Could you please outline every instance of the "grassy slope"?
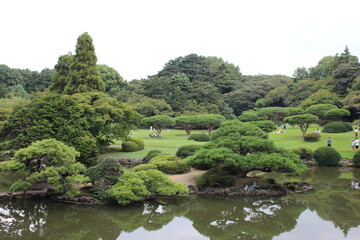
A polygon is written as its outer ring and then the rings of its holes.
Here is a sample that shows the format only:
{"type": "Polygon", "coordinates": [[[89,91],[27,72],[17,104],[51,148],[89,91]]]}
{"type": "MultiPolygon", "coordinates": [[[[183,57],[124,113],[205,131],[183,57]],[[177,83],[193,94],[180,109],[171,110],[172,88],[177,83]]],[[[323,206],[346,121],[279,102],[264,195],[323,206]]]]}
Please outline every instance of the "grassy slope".
{"type": "MultiPolygon", "coordinates": [[[[329,136],[333,138],[332,146],[338,151],[339,151],[342,157],[352,159],[354,154],[351,149],[351,140],[354,136],[352,132],[331,134],[327,133],[321,133],[320,141],[316,142],[307,142],[303,141],[300,130],[297,127],[293,128],[289,127],[284,133],[280,133],[278,134],[273,132],[269,133],[269,138],[274,141],[276,146],[291,149],[296,146],[308,147],[315,150],[319,147],[327,145],[327,140],[329,136]]],[[[175,154],[179,146],[194,144],[202,145],[204,143],[187,140],[188,135],[186,135],[184,130],[172,130],[169,132],[163,132],[162,137],[156,138],[148,136],[150,130],[146,129],[141,129],[134,131],[135,137],[139,137],[145,141],[145,149],[137,152],[120,152],[103,154],[109,156],[120,156],[136,158],[144,158],[148,152],[155,149],[172,154],[175,154]]],[[[317,126],[315,125],[308,129],[308,133],[316,131],[317,126]]],[[[195,130],[191,132],[194,134],[201,133],[201,130],[195,130]]],[[[121,141],[115,141],[115,145],[121,145],[121,141]]]]}

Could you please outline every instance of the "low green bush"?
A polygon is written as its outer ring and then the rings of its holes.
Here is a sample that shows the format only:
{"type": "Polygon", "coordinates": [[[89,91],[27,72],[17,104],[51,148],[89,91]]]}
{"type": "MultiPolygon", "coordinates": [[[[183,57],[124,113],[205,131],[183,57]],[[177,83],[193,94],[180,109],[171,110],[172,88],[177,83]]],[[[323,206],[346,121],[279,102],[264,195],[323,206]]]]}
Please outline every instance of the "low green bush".
{"type": "Polygon", "coordinates": [[[341,133],[346,132],[353,131],[353,128],[351,124],[343,122],[331,122],[324,125],[323,132],[330,133],[341,133]]]}
{"type": "Polygon", "coordinates": [[[127,141],[123,142],[122,146],[122,150],[126,152],[130,152],[139,151],[144,149],[144,141],[142,139],[134,137],[128,137],[127,141]]]}
{"type": "Polygon", "coordinates": [[[190,136],[189,136],[188,140],[192,140],[200,142],[206,142],[210,141],[210,137],[206,134],[194,134],[190,136]]]}
{"type": "Polygon", "coordinates": [[[132,169],[138,172],[139,171],[145,171],[151,169],[156,169],[156,170],[158,169],[156,165],[154,164],[141,164],[137,166],[132,169]]]}
{"type": "Polygon", "coordinates": [[[318,133],[307,133],[303,135],[303,139],[308,142],[314,142],[319,141],[319,140],[321,137],[322,136],[318,133]]]}
{"type": "Polygon", "coordinates": [[[21,191],[27,191],[32,189],[32,184],[28,182],[22,181],[18,181],[12,185],[9,190],[12,192],[21,191]]]}
{"type": "Polygon", "coordinates": [[[222,170],[215,169],[211,169],[202,175],[197,178],[195,182],[196,186],[200,189],[202,189],[206,187],[222,187],[233,186],[235,181],[236,176],[231,175],[227,172],[222,170]]]}
{"type": "Polygon", "coordinates": [[[340,159],[341,161],[341,156],[339,152],[333,148],[331,147],[321,147],[317,149],[316,149],[314,153],[314,157],[317,163],[321,166],[335,166],[339,165],[340,159]]]}
{"type": "Polygon", "coordinates": [[[189,166],[184,163],[180,161],[164,161],[160,162],[154,163],[159,171],[160,171],[167,174],[179,174],[188,172],[190,170],[190,166],[189,166]]]}
{"type": "Polygon", "coordinates": [[[159,162],[168,161],[179,161],[182,159],[178,157],[167,153],[161,153],[159,154],[148,162],[149,163],[154,164],[159,162]]]}
{"type": "Polygon", "coordinates": [[[357,151],[354,155],[353,160],[354,164],[356,167],[360,167],[360,151],[357,151]]]}
{"type": "Polygon", "coordinates": [[[197,150],[201,149],[203,147],[200,145],[184,145],[177,149],[176,156],[181,158],[183,159],[194,154],[197,150]]]}
{"type": "Polygon", "coordinates": [[[148,152],[148,153],[143,160],[143,163],[148,163],[151,159],[155,157],[162,152],[159,150],[152,150],[148,152]]]}
{"type": "Polygon", "coordinates": [[[268,133],[273,131],[277,129],[277,128],[274,122],[269,120],[265,120],[261,121],[252,121],[247,123],[250,123],[260,128],[264,131],[268,133]]]}
{"type": "Polygon", "coordinates": [[[312,149],[305,147],[295,147],[291,150],[293,150],[293,152],[300,156],[301,159],[304,160],[310,160],[312,159],[314,155],[314,151],[312,149]]]}

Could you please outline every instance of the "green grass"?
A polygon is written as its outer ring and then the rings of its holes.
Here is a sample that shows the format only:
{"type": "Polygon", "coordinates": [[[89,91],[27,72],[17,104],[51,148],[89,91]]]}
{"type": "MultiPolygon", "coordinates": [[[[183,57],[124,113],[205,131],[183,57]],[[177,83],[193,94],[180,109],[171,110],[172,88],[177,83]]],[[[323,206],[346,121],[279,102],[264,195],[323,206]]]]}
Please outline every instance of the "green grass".
{"type": "MultiPolygon", "coordinates": [[[[354,155],[351,148],[351,141],[354,137],[353,132],[341,133],[321,133],[321,137],[319,141],[315,142],[305,142],[302,137],[301,130],[297,127],[288,127],[284,133],[277,133],[273,132],[269,133],[269,139],[271,139],[277,147],[283,147],[287,149],[291,149],[298,146],[303,147],[308,147],[314,150],[323,146],[327,146],[327,141],[328,137],[332,137],[332,145],[341,155],[344,158],[352,159],[354,155]]],[[[172,130],[169,132],[163,132],[161,137],[149,137],[149,129],[140,129],[133,131],[136,137],[143,139],[145,143],[145,149],[137,152],[115,152],[102,154],[106,156],[120,156],[140,159],[145,157],[150,150],[159,150],[163,152],[175,155],[178,148],[184,145],[192,144],[203,145],[205,142],[198,142],[186,139],[189,137],[184,130],[172,130]]],[[[308,129],[308,133],[314,132],[318,127],[317,125],[313,125],[308,129]]],[[[202,132],[199,130],[193,130],[191,134],[198,134],[202,132]]],[[[118,140],[113,144],[117,145],[121,145],[121,140],[118,140]]]]}
{"type": "MultiPolygon", "coordinates": [[[[134,152],[123,152],[107,153],[102,155],[109,156],[120,156],[134,158],[140,158],[138,159],[144,158],[149,151],[154,150],[159,150],[163,152],[175,155],[178,148],[184,145],[203,145],[205,142],[198,142],[191,140],[186,139],[190,136],[185,134],[185,130],[171,130],[168,132],[163,131],[161,137],[149,137],[149,129],[141,129],[133,131],[134,135],[133,136],[143,139],[145,143],[145,149],[140,151],[134,152]]],[[[117,139],[114,143],[116,145],[121,145],[122,141],[117,139]]],[[[197,134],[201,133],[201,130],[194,130],[190,133],[197,134]]]]}
{"type": "MultiPolygon", "coordinates": [[[[352,152],[351,141],[354,137],[354,132],[340,133],[320,133],[321,137],[319,141],[315,142],[305,142],[302,137],[302,133],[298,127],[293,127],[295,128],[288,127],[284,133],[275,133],[273,132],[269,133],[269,139],[273,140],[275,145],[279,147],[283,147],[287,149],[291,149],[297,146],[304,147],[308,147],[315,151],[318,147],[327,146],[327,141],[328,137],[332,137],[332,147],[336,149],[341,155],[343,159],[344,158],[352,159],[354,155],[354,152],[352,152]]],[[[309,133],[314,132],[318,127],[317,125],[313,125],[306,131],[309,133]]],[[[322,130],[322,128],[319,129],[322,130]]]]}

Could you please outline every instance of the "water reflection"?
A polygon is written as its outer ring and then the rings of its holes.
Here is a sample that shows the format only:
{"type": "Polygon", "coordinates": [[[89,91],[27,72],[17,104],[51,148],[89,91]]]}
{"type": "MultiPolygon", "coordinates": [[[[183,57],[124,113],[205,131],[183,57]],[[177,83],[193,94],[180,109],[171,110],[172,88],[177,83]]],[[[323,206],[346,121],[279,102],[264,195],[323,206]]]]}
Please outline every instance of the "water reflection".
{"type": "Polygon", "coordinates": [[[306,178],[312,181],[318,190],[310,193],[279,198],[227,198],[205,197],[188,197],[171,199],[161,198],[159,202],[155,202],[133,205],[128,207],[110,206],[81,206],[48,201],[35,201],[27,200],[0,202],[0,239],[63,239],[112,240],[141,238],[150,239],[149,232],[174,231],[155,239],[199,239],[202,235],[207,239],[217,240],[238,239],[272,239],[276,236],[284,236],[288,239],[294,239],[299,233],[299,229],[306,228],[308,223],[302,223],[311,221],[313,226],[318,226],[317,233],[308,233],[311,238],[325,230],[320,227],[326,222],[332,222],[333,230],[340,229],[344,238],[356,227],[360,232],[360,190],[354,190],[350,188],[350,180],[352,176],[360,176],[356,169],[353,173],[334,168],[324,168],[322,169],[313,169],[307,173],[306,178]],[[186,238],[175,233],[180,230],[189,233],[186,238]],[[331,188],[327,188],[327,184],[331,184],[331,188]]]}

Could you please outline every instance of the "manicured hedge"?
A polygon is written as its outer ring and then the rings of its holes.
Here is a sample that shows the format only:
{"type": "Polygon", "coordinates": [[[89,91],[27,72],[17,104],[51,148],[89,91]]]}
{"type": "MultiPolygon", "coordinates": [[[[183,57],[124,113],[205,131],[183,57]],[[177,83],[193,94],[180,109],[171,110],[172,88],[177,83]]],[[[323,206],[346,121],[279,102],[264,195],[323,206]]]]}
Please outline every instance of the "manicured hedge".
{"type": "Polygon", "coordinates": [[[319,133],[308,133],[304,135],[303,134],[303,139],[308,142],[314,142],[319,141],[319,140],[321,136],[319,133]]]}
{"type": "Polygon", "coordinates": [[[321,147],[315,150],[314,155],[314,157],[316,161],[321,166],[338,166],[341,159],[341,156],[339,152],[333,148],[332,147],[328,147],[324,146],[326,147],[321,147]]]}
{"type": "Polygon", "coordinates": [[[188,139],[188,140],[192,140],[200,142],[206,142],[210,141],[210,137],[206,134],[195,134],[191,135],[188,139]]]}
{"type": "Polygon", "coordinates": [[[176,156],[181,158],[183,159],[194,154],[197,150],[201,149],[203,147],[200,145],[184,145],[179,148],[176,153],[176,156]]]}
{"type": "Polygon", "coordinates": [[[129,152],[139,151],[144,149],[144,141],[142,139],[134,137],[128,137],[128,140],[124,142],[123,141],[122,147],[122,151],[129,152]]]}
{"type": "Polygon", "coordinates": [[[330,133],[340,133],[352,131],[353,129],[352,125],[348,123],[342,122],[331,122],[324,125],[323,132],[330,133]]]}
{"type": "Polygon", "coordinates": [[[233,186],[235,181],[236,176],[231,175],[227,172],[222,170],[215,169],[211,169],[202,175],[197,178],[195,183],[198,188],[201,189],[207,187],[222,187],[233,186]]]}

